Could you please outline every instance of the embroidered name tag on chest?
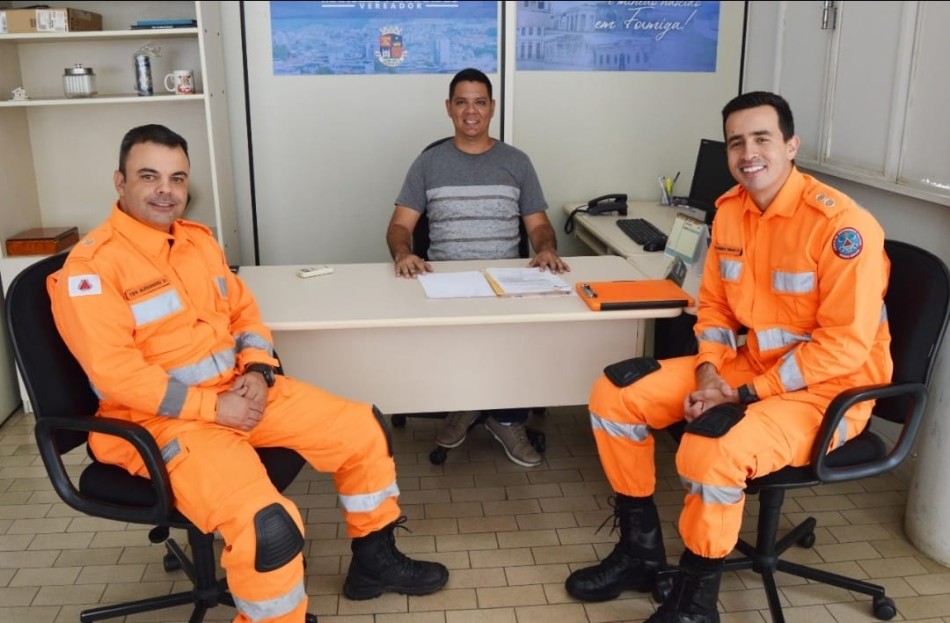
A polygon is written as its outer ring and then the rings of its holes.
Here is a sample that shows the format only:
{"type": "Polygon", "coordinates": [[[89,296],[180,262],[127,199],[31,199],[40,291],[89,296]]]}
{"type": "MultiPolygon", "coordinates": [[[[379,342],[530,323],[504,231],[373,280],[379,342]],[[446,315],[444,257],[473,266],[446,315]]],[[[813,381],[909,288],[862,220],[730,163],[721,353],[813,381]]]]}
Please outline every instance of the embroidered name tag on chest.
{"type": "Polygon", "coordinates": [[[144,295],[166,286],[170,283],[168,279],[162,276],[161,278],[155,279],[129,289],[125,290],[124,295],[127,300],[133,300],[144,295]]]}

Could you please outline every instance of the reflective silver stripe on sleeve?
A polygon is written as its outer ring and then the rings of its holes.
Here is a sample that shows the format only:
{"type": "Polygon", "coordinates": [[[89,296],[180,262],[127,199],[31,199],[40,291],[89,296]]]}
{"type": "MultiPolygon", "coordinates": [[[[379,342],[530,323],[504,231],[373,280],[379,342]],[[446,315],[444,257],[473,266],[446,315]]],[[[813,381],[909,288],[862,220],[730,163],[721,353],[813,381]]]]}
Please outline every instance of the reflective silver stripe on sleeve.
{"type": "Polygon", "coordinates": [[[887,311],[886,304],[882,304],[881,312],[880,317],[880,324],[883,324],[888,321],[888,316],[887,311]]]}
{"type": "Polygon", "coordinates": [[[183,408],[189,387],[176,379],[172,378],[167,382],[166,391],[158,408],[158,415],[169,417],[179,417],[183,408]]]}
{"type": "Polygon", "coordinates": [[[130,305],[137,326],[141,326],[154,321],[159,320],[180,311],[183,307],[176,290],[170,290],[141,302],[130,305]]]}
{"type": "Polygon", "coordinates": [[[776,292],[800,294],[815,291],[815,272],[798,272],[798,273],[778,271],[774,271],[772,278],[772,288],[776,292]]]}
{"type": "Polygon", "coordinates": [[[273,355],[273,347],[271,343],[261,335],[254,333],[246,332],[234,335],[235,343],[235,351],[239,353],[243,350],[251,348],[266,351],[273,355]]]}
{"type": "Polygon", "coordinates": [[[728,347],[733,350],[737,350],[737,340],[736,333],[730,329],[724,328],[707,328],[698,336],[698,340],[720,344],[728,347]]]}
{"type": "Polygon", "coordinates": [[[848,441],[847,435],[848,431],[848,423],[846,418],[842,418],[839,422],[837,426],[837,440],[835,444],[833,449],[837,449],[843,445],[848,441]]]}
{"type": "Polygon", "coordinates": [[[608,436],[628,439],[638,442],[644,441],[649,435],[649,426],[641,424],[625,424],[616,422],[602,418],[594,413],[590,411],[591,426],[593,430],[603,430],[608,436]]]}
{"type": "Polygon", "coordinates": [[[242,599],[232,589],[231,594],[238,610],[244,615],[255,622],[287,615],[300,605],[306,597],[304,582],[302,580],[287,593],[275,598],[255,601],[242,599]]]}
{"type": "Polygon", "coordinates": [[[339,499],[342,506],[347,512],[369,512],[376,509],[389,497],[398,496],[400,492],[397,484],[394,482],[384,489],[376,492],[354,495],[346,495],[340,494],[339,499]]]}
{"type": "Polygon", "coordinates": [[[233,370],[235,363],[235,355],[233,350],[225,349],[209,356],[193,364],[169,370],[169,374],[175,379],[188,386],[192,386],[214,378],[229,370],[233,370]]]}
{"type": "Polygon", "coordinates": [[[90,387],[95,395],[100,400],[104,399],[104,396],[92,382],[90,380],[90,387]]]}
{"type": "Polygon", "coordinates": [[[737,281],[740,279],[742,270],[742,263],[737,261],[732,260],[720,259],[720,275],[723,280],[732,281],[737,281]]]}
{"type": "Polygon", "coordinates": [[[162,460],[167,464],[168,463],[181,453],[181,448],[177,438],[172,440],[163,447],[161,449],[162,460]]]}
{"type": "Polygon", "coordinates": [[[775,328],[755,332],[755,334],[760,352],[775,349],[783,348],[799,342],[806,342],[811,341],[811,336],[807,334],[798,334],[779,328],[775,328]]]}
{"type": "Polygon", "coordinates": [[[215,280],[219,293],[222,298],[227,298],[227,282],[225,277],[216,277],[215,280]]]}
{"type": "Polygon", "coordinates": [[[700,496],[704,504],[735,504],[741,501],[744,496],[744,488],[740,487],[718,486],[708,485],[691,481],[681,476],[681,481],[689,494],[700,496]]]}
{"type": "Polygon", "coordinates": [[[795,349],[784,355],[778,369],[780,379],[786,391],[795,391],[807,387],[795,356],[795,349]]]}

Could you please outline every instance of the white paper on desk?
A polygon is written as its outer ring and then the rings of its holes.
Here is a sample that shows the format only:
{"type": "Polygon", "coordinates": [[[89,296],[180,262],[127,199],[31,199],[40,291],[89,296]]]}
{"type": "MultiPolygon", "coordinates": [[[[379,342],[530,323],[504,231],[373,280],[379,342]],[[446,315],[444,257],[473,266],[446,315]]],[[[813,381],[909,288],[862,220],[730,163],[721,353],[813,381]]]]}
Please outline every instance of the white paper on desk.
{"type": "Polygon", "coordinates": [[[463,272],[439,273],[427,273],[418,275],[417,279],[422,286],[428,299],[460,298],[495,297],[495,293],[481,271],[461,271],[463,272]]]}
{"type": "Polygon", "coordinates": [[[543,295],[556,294],[573,294],[573,287],[557,275],[547,270],[542,271],[539,267],[520,267],[498,268],[485,268],[486,273],[493,280],[500,290],[499,295],[505,296],[543,295]]]}

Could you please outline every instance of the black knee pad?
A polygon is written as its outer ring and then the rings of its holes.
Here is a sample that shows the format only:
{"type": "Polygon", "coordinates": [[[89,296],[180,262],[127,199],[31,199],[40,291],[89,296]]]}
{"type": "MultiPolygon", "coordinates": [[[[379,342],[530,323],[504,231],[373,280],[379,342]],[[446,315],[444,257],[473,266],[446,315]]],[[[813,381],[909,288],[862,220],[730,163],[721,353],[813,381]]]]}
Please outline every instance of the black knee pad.
{"type": "Polygon", "coordinates": [[[604,373],[607,377],[616,387],[621,388],[628,386],[643,377],[659,369],[660,365],[658,361],[651,357],[638,357],[611,364],[604,368],[604,373]]]}
{"type": "Polygon", "coordinates": [[[290,562],[303,549],[304,538],[293,519],[282,505],[274,503],[257,512],[254,519],[256,542],[255,570],[259,572],[268,572],[279,568],[290,562]]]}
{"type": "Polygon", "coordinates": [[[373,414],[380,426],[385,436],[387,444],[388,453],[391,458],[393,456],[392,439],[392,433],[388,421],[377,407],[373,404],[373,414]]]}

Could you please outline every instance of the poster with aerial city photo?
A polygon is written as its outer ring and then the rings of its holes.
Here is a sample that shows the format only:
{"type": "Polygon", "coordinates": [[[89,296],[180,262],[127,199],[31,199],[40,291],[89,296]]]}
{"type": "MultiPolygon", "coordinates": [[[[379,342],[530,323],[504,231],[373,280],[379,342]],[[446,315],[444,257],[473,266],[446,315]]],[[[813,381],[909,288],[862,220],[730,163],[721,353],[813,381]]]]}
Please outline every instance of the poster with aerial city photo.
{"type": "Polygon", "coordinates": [[[497,73],[499,51],[499,3],[476,1],[438,2],[399,1],[389,2],[296,2],[270,1],[273,66],[274,75],[416,74],[453,73],[467,67],[475,67],[487,73],[497,73]]]}
{"type": "Polygon", "coordinates": [[[516,32],[516,69],[531,71],[629,71],[652,72],[716,72],[720,1],[647,1],[588,1],[518,2],[516,32]]]}

